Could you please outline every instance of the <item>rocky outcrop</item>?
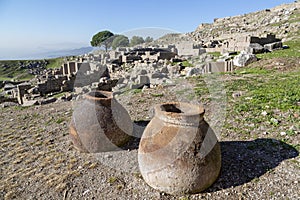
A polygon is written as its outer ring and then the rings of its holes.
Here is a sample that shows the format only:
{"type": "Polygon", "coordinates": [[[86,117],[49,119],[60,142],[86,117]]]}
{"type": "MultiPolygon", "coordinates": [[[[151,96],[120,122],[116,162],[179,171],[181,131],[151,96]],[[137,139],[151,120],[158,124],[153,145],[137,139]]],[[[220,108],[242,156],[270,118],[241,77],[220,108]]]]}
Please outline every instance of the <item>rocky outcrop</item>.
{"type": "Polygon", "coordinates": [[[269,51],[270,52],[274,50],[281,49],[283,46],[282,42],[273,42],[275,43],[265,44],[264,47],[265,51],[269,51]]]}
{"type": "Polygon", "coordinates": [[[299,18],[300,8],[300,2],[299,1],[289,4],[284,4],[271,9],[267,9],[247,14],[230,17],[220,18],[214,20],[214,23],[210,24],[209,23],[201,24],[198,27],[195,31],[189,34],[195,41],[209,41],[213,39],[216,40],[223,40],[224,38],[231,37],[235,35],[246,34],[244,33],[258,36],[262,36],[266,33],[271,33],[275,34],[280,38],[286,38],[295,35],[299,35],[293,33],[297,33],[300,28],[299,18]]]}
{"type": "Polygon", "coordinates": [[[265,52],[265,50],[263,46],[257,43],[251,43],[247,49],[246,48],[247,53],[253,54],[257,54],[265,52]]]}
{"type": "Polygon", "coordinates": [[[248,53],[244,51],[242,51],[239,55],[235,56],[233,60],[233,64],[236,66],[242,67],[246,66],[251,63],[257,61],[257,57],[254,54],[248,53]]]}

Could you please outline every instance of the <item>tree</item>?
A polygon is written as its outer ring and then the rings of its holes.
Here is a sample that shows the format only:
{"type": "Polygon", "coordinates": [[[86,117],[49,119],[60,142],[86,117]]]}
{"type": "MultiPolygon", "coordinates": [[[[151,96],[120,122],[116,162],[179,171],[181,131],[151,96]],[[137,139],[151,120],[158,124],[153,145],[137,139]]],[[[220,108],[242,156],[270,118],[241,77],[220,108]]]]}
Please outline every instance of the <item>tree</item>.
{"type": "Polygon", "coordinates": [[[109,31],[106,30],[104,31],[99,32],[93,36],[91,41],[90,42],[93,47],[100,46],[104,45],[106,52],[107,50],[111,45],[112,41],[111,42],[111,37],[115,35],[109,31]]]}
{"type": "Polygon", "coordinates": [[[149,36],[148,35],[145,39],[145,43],[149,43],[153,41],[153,38],[149,36]]]}
{"type": "Polygon", "coordinates": [[[143,38],[139,36],[133,36],[130,41],[130,46],[133,46],[144,43],[145,42],[143,38]]]}
{"type": "Polygon", "coordinates": [[[112,48],[115,49],[118,47],[124,47],[129,46],[129,41],[128,37],[127,37],[123,35],[115,35],[112,43],[112,48]]]}

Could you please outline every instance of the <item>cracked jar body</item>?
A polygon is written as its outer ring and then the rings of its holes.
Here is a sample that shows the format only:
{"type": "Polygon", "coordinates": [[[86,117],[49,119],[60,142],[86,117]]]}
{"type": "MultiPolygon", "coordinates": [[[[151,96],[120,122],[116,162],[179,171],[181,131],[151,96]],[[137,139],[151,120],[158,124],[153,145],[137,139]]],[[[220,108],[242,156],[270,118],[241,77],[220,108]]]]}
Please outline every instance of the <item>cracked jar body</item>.
{"type": "Polygon", "coordinates": [[[74,109],[70,125],[70,136],[73,143],[76,148],[83,152],[95,153],[100,152],[115,150],[127,143],[132,133],[132,122],[128,113],[113,97],[113,93],[105,91],[93,91],[85,95],[84,100],[80,101],[74,109]]]}
{"type": "Polygon", "coordinates": [[[178,102],[171,102],[158,105],[155,108],[155,115],[146,128],[141,139],[139,147],[138,156],[139,168],[144,179],[148,184],[154,188],[167,193],[175,195],[189,194],[201,192],[213,184],[219,175],[221,167],[221,154],[220,145],[214,133],[205,120],[203,119],[204,111],[202,106],[178,102]]]}

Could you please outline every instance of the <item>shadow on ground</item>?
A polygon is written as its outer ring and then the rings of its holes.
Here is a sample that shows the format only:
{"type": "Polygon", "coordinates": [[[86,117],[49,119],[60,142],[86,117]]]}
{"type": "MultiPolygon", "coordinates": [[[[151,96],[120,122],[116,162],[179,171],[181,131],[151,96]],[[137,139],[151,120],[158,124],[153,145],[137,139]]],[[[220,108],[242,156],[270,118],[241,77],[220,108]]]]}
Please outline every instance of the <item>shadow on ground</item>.
{"type": "Polygon", "coordinates": [[[134,132],[132,139],[128,142],[129,143],[120,149],[124,150],[136,150],[138,149],[140,140],[144,131],[144,130],[150,121],[146,121],[142,120],[140,121],[134,121],[133,124],[133,134],[134,132]]]}
{"type": "MultiPolygon", "coordinates": [[[[222,167],[220,176],[214,184],[204,192],[212,192],[220,190],[245,184],[259,177],[278,166],[284,160],[293,158],[298,156],[299,152],[291,146],[281,141],[274,139],[262,138],[251,141],[228,141],[220,142],[221,146],[222,160],[222,167]]],[[[118,150],[125,155],[120,154],[123,159],[129,155],[127,151],[133,152],[129,160],[132,160],[131,169],[127,163],[126,167],[122,165],[123,162],[117,164],[108,162],[107,159],[99,159],[106,156],[102,153],[96,154],[98,160],[105,164],[109,164],[110,167],[118,168],[115,166],[119,166],[122,170],[138,172],[137,154],[138,149],[141,136],[149,121],[134,121],[134,134],[131,141],[126,146],[118,150]],[[128,167],[128,170],[124,169],[128,167]]],[[[109,152],[107,153],[113,154],[114,157],[118,157],[118,153],[109,152]]]]}
{"type": "Polygon", "coordinates": [[[210,192],[224,189],[244,184],[253,180],[254,179],[259,177],[271,170],[280,164],[284,160],[296,157],[300,154],[296,149],[289,145],[285,143],[275,139],[257,139],[252,141],[231,141],[221,142],[222,160],[222,167],[220,176],[213,186],[206,190],[206,192],[210,192]]]}

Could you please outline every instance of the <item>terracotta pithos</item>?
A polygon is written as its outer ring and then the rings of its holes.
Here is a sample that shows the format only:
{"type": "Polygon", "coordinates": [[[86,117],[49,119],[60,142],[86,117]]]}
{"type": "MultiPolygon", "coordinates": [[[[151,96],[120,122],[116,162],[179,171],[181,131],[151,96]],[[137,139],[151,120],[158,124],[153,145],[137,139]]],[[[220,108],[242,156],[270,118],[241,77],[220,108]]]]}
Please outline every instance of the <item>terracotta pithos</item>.
{"type": "Polygon", "coordinates": [[[94,153],[114,150],[128,142],[132,133],[132,122],[128,113],[113,97],[113,93],[105,91],[93,91],[85,95],[84,100],[80,101],[74,109],[70,125],[70,136],[73,143],[76,148],[83,152],[87,152],[94,153]]]}
{"type": "Polygon", "coordinates": [[[147,183],[154,188],[167,193],[175,195],[189,194],[201,192],[213,184],[219,175],[221,167],[221,153],[220,146],[214,133],[205,120],[203,119],[204,111],[203,107],[186,103],[174,102],[169,102],[155,106],[155,115],[145,129],[140,142],[138,153],[138,160],[140,172],[147,183]]]}

